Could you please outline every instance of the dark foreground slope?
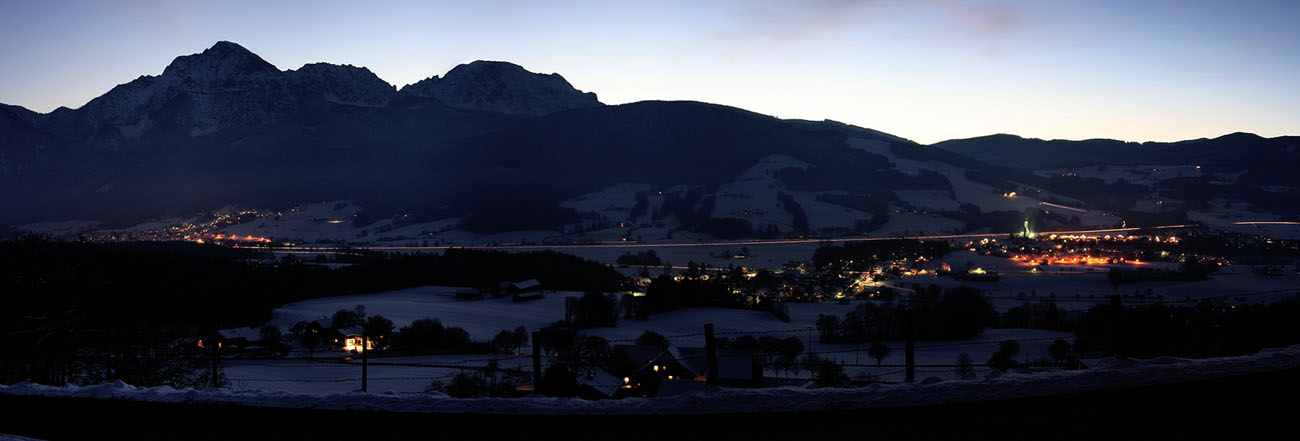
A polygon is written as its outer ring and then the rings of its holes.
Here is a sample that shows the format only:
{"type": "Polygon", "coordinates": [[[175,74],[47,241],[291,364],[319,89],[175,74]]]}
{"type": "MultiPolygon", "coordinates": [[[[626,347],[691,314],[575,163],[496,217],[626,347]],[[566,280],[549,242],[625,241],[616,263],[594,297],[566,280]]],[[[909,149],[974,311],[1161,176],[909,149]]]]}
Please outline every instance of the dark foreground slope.
{"type": "Polygon", "coordinates": [[[549,415],[545,416],[411,414],[353,410],[282,409],[210,404],[164,404],[117,400],[32,397],[0,395],[1,433],[49,439],[274,439],[291,438],[443,439],[466,436],[485,439],[771,439],[794,440],[837,439],[1132,439],[1143,436],[1155,439],[1287,439],[1293,430],[1291,398],[1300,393],[1300,369],[1270,373],[1112,391],[964,404],[808,413],[624,416],[549,415]]]}

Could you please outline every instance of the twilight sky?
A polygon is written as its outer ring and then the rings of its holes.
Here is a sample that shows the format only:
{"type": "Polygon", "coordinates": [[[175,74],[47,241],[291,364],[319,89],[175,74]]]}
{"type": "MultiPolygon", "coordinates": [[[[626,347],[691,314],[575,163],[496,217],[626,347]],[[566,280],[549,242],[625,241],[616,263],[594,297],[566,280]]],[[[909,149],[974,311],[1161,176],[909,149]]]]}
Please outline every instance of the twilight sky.
{"type": "Polygon", "coordinates": [[[177,56],[200,52],[220,39],[237,42],[283,70],[318,61],[364,66],[399,87],[476,59],[511,61],[537,73],[559,72],[578,89],[595,92],[608,105],[652,99],[702,101],[730,105],[783,118],[832,119],[879,130],[924,143],[998,133],[1053,139],[1113,138],[1134,141],[1171,141],[1246,131],[1270,137],[1300,133],[1300,1],[1091,0],[973,1],[955,0],[517,1],[377,2],[339,1],[0,1],[0,101],[46,113],[59,106],[78,107],[113,87],[142,75],[157,75],[177,56]]]}

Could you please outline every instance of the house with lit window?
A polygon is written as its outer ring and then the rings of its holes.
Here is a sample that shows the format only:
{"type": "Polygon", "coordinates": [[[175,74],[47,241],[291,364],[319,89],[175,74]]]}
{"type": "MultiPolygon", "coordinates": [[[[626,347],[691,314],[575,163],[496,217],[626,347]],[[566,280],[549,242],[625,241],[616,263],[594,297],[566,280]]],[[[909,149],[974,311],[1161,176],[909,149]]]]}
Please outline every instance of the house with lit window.
{"type": "Polygon", "coordinates": [[[338,332],[343,335],[342,344],[344,350],[348,352],[359,352],[363,349],[370,351],[380,349],[378,341],[382,338],[371,337],[367,339],[363,334],[364,330],[360,327],[353,327],[338,332]]]}
{"type": "Polygon", "coordinates": [[[661,384],[668,382],[694,382],[696,375],[687,368],[678,363],[669,350],[654,346],[620,344],[613,347],[613,358],[620,359],[623,365],[616,373],[622,375],[622,384],[617,396],[629,396],[652,397],[657,395],[661,384]]]}
{"type": "MultiPolygon", "coordinates": [[[[626,357],[626,363],[620,396],[663,396],[702,390],[708,383],[707,353],[704,348],[684,348],[670,347],[666,349],[652,346],[634,345],[614,345],[615,357],[626,357]]],[[[718,378],[716,384],[734,387],[761,387],[763,383],[763,357],[756,352],[728,350],[718,350],[718,378]]]]}

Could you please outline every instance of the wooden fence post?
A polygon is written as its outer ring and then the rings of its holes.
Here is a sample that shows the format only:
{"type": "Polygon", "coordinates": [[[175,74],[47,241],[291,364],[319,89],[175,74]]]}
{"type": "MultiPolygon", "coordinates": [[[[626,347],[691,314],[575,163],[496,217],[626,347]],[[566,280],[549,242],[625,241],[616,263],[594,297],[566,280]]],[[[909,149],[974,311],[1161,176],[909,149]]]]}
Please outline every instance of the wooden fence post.
{"type": "Polygon", "coordinates": [[[361,392],[367,392],[368,382],[368,356],[367,347],[369,342],[367,334],[363,333],[362,336],[362,348],[361,352],[362,358],[362,372],[361,379],[362,381],[361,392]]]}

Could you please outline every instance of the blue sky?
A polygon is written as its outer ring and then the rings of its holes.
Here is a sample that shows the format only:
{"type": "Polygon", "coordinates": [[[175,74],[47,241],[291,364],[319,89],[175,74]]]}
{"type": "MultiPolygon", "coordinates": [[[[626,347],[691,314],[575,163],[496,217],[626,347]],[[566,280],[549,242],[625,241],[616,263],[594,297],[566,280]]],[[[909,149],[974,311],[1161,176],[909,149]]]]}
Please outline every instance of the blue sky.
{"type": "Polygon", "coordinates": [[[536,72],[562,74],[580,90],[596,92],[604,103],[617,104],[650,99],[687,99],[730,105],[784,118],[832,119],[887,132],[925,143],[997,133],[1062,139],[1105,138],[1170,141],[1246,131],[1272,136],[1300,133],[1300,1],[973,1],[951,0],[873,1],[827,0],[675,1],[457,1],[453,2],[257,1],[0,1],[0,102],[47,112],[59,106],[78,107],[114,86],[142,75],[157,75],[176,56],[199,52],[221,39],[237,42],[283,70],[318,61],[364,66],[399,87],[476,59],[506,60],[536,72]]]}

